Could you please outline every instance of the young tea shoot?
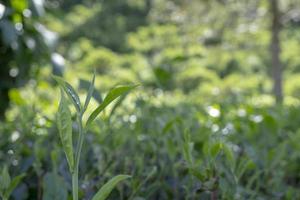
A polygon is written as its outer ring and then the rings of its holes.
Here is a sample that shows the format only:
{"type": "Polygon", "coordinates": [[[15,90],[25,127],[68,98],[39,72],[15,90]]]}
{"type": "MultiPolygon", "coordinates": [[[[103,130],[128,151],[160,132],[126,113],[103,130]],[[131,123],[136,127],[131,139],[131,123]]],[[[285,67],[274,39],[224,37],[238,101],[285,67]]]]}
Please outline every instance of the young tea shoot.
{"type": "MultiPolygon", "coordinates": [[[[91,124],[102,111],[116,99],[121,96],[125,95],[132,90],[138,86],[134,85],[117,86],[110,90],[106,96],[101,104],[89,115],[86,123],[84,125],[83,119],[83,115],[87,113],[85,113],[89,104],[94,90],[95,72],[87,93],[85,101],[82,107],[81,101],[78,95],[72,86],[60,77],[54,76],[61,89],[61,97],[58,110],[57,117],[57,125],[61,142],[68,164],[70,172],[72,176],[72,192],[73,200],[78,200],[78,194],[79,190],[78,185],[78,178],[80,157],[82,148],[87,130],[91,124]],[[76,145],[75,149],[73,149],[73,145],[75,142],[72,138],[72,117],[70,109],[69,110],[68,100],[70,101],[76,110],[76,121],[78,125],[78,129],[79,135],[76,145]]],[[[128,175],[117,175],[105,184],[101,188],[95,195],[91,200],[103,200],[107,198],[113,189],[119,182],[131,177],[128,175]]]]}

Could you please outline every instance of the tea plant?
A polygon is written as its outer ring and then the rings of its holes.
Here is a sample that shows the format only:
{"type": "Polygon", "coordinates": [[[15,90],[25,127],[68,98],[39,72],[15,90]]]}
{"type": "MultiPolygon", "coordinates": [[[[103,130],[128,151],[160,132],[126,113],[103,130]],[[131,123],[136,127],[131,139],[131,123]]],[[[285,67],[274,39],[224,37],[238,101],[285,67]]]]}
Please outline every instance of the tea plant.
{"type": "MultiPolygon", "coordinates": [[[[70,172],[72,175],[72,192],[73,200],[78,200],[78,178],[80,157],[82,148],[84,141],[85,135],[88,129],[91,124],[102,111],[116,99],[121,96],[124,95],[136,87],[138,85],[118,86],[110,90],[107,95],[104,99],[102,103],[90,114],[85,124],[84,124],[83,120],[83,116],[89,104],[94,90],[95,74],[94,75],[92,81],[88,90],[84,105],[82,106],[78,95],[72,86],[61,78],[56,76],[53,77],[57,81],[61,88],[61,98],[58,110],[57,117],[57,124],[62,145],[69,167],[70,172]],[[73,150],[72,127],[72,117],[65,94],[72,103],[76,110],[76,121],[78,125],[78,129],[79,135],[76,146],[75,151],[73,150]]],[[[113,178],[104,185],[95,195],[91,200],[102,200],[106,199],[115,186],[121,181],[131,177],[128,175],[118,175],[113,178]]]]}

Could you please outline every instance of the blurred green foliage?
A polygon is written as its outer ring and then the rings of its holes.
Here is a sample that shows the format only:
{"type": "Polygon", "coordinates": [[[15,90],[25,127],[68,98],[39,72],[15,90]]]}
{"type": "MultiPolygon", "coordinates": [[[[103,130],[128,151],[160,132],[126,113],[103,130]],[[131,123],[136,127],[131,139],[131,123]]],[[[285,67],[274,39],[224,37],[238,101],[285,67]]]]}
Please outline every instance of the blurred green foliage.
{"type": "Polygon", "coordinates": [[[36,19],[44,13],[44,9],[42,1],[41,2],[28,0],[6,0],[0,2],[0,46],[1,50],[0,55],[1,58],[0,63],[1,67],[0,72],[0,118],[3,118],[3,115],[8,105],[9,100],[8,95],[9,89],[23,86],[29,80],[36,77],[40,68],[40,66],[45,64],[45,59],[48,60],[49,56],[49,48],[54,46],[56,34],[50,31],[36,19]]]}
{"type": "MultiPolygon", "coordinates": [[[[280,0],[280,8],[282,13],[281,58],[284,68],[284,86],[285,102],[280,106],[275,106],[272,94],[271,65],[269,51],[270,35],[269,0],[238,1],[224,0],[181,0],[123,0],[96,1],[90,0],[47,0],[42,8],[35,10],[34,1],[0,1],[5,7],[5,15],[0,14],[1,49],[0,60],[0,87],[5,89],[8,95],[0,100],[6,103],[9,98],[9,108],[5,113],[5,120],[0,121],[0,171],[7,166],[11,178],[26,172],[25,177],[12,193],[11,199],[53,199],[51,191],[65,199],[71,198],[71,178],[68,172],[68,164],[60,147],[55,120],[58,103],[59,89],[50,76],[56,68],[51,68],[50,52],[55,52],[65,59],[64,78],[78,90],[80,99],[85,99],[91,73],[96,70],[95,89],[88,112],[101,103],[106,91],[116,85],[128,83],[140,83],[141,87],[106,109],[87,132],[80,165],[80,199],[91,199],[99,187],[116,174],[130,174],[133,178],[116,187],[108,198],[113,199],[272,199],[282,199],[293,200],[300,199],[300,150],[300,109],[300,62],[298,54],[300,34],[299,0],[280,0]],[[59,37],[58,42],[52,47],[48,40],[37,29],[54,31],[59,37]],[[6,86],[13,80],[23,80],[26,76],[26,81],[6,86]],[[32,11],[31,17],[24,16],[24,8],[32,11]],[[19,34],[16,28],[20,22],[24,30],[19,34]],[[16,68],[19,76],[13,77],[9,76],[16,68]],[[8,41],[17,41],[18,50],[8,41]],[[32,50],[29,45],[32,40],[37,44],[32,50]],[[37,18],[35,14],[46,11],[44,15],[37,18]]],[[[73,122],[73,138],[78,138],[78,124],[73,122]]]]}

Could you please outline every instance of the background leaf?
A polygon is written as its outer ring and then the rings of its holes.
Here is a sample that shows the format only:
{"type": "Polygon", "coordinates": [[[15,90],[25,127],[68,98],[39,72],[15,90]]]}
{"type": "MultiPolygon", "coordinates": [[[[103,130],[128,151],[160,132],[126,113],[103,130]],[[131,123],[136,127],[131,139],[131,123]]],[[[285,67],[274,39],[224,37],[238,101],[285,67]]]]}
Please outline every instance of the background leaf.
{"type": "Polygon", "coordinates": [[[103,186],[101,188],[92,199],[93,200],[105,200],[109,195],[114,188],[119,182],[129,178],[132,176],[126,175],[119,175],[117,176],[116,176],[110,180],[103,186]]]}
{"type": "Polygon", "coordinates": [[[9,186],[11,182],[11,180],[8,170],[7,166],[4,166],[2,170],[2,171],[0,179],[0,189],[4,190],[8,189],[9,186]]]}
{"type": "Polygon", "coordinates": [[[17,12],[21,12],[28,7],[28,1],[26,0],[11,0],[11,4],[12,6],[17,12]]]}
{"type": "Polygon", "coordinates": [[[66,200],[67,198],[67,188],[63,179],[58,175],[54,173],[47,173],[44,178],[43,187],[43,200],[66,200]]]}
{"type": "Polygon", "coordinates": [[[20,182],[25,176],[25,174],[21,174],[21,175],[14,177],[11,182],[8,188],[5,193],[5,196],[8,198],[10,195],[20,182]]]}

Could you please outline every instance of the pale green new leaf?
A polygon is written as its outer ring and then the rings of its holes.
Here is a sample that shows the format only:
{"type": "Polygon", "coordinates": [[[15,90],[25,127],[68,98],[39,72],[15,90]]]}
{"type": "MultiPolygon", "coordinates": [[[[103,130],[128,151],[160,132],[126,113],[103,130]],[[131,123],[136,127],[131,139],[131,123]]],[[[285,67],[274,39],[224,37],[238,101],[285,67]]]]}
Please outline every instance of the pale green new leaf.
{"type": "Polygon", "coordinates": [[[68,96],[68,97],[71,101],[75,107],[78,112],[82,111],[81,110],[81,106],[80,99],[78,95],[72,86],[61,78],[62,77],[54,76],[53,77],[65,92],[68,96]]]}
{"type": "Polygon", "coordinates": [[[89,87],[85,102],[83,110],[85,111],[86,110],[91,98],[93,94],[94,88],[95,76],[95,72],[93,75],[92,81],[89,87]]]}
{"type": "Polygon", "coordinates": [[[113,101],[120,96],[124,95],[125,94],[131,90],[137,87],[137,85],[133,85],[131,86],[119,86],[112,89],[109,92],[103,101],[92,113],[89,117],[86,124],[88,126],[103,110],[113,101]]]}
{"type": "Polygon", "coordinates": [[[126,175],[117,175],[110,180],[104,185],[101,188],[95,195],[92,199],[93,200],[104,200],[108,197],[111,192],[119,182],[129,178],[132,176],[126,175]]]}
{"type": "Polygon", "coordinates": [[[8,198],[10,195],[20,182],[25,176],[25,174],[21,174],[21,175],[14,177],[11,182],[8,188],[5,192],[5,196],[8,198]]]}
{"type": "Polygon", "coordinates": [[[64,95],[62,89],[61,92],[61,98],[58,111],[57,118],[57,124],[61,141],[62,143],[63,149],[66,155],[69,166],[72,172],[74,165],[73,147],[72,138],[72,124],[71,113],[68,106],[67,100],[64,95]]]}

